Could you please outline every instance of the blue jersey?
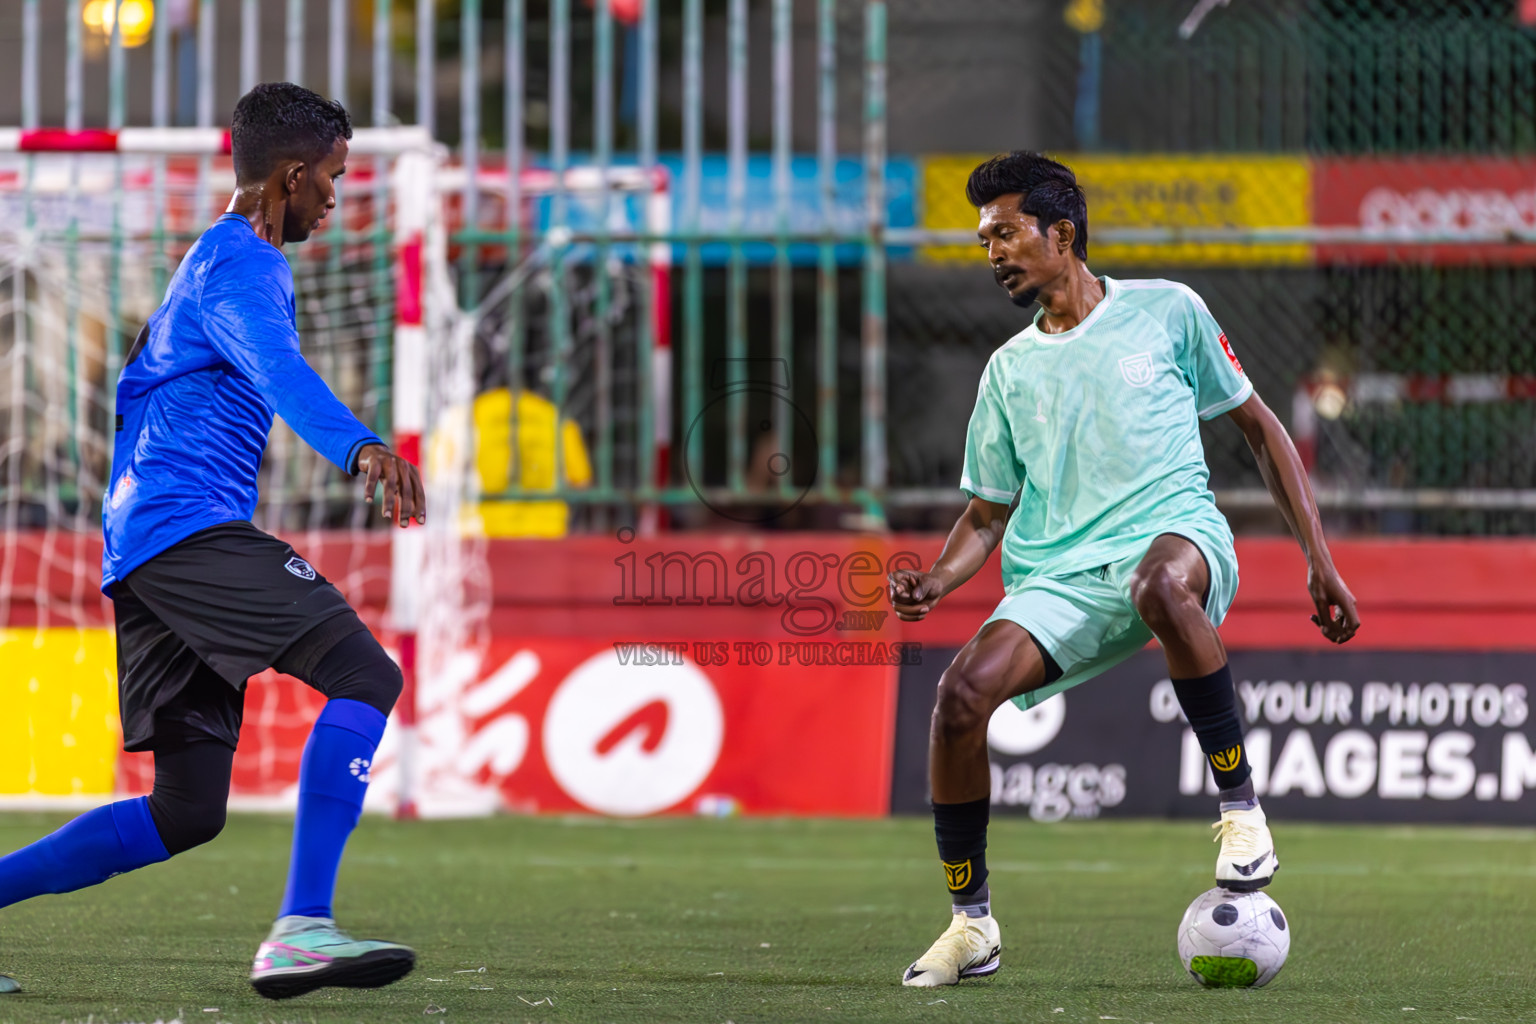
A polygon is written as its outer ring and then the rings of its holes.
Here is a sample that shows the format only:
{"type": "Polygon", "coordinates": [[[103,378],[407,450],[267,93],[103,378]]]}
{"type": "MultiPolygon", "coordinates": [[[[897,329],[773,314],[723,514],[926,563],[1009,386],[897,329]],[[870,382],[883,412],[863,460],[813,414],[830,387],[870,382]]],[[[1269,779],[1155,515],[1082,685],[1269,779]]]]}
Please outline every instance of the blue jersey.
{"type": "Polygon", "coordinates": [[[382,442],[341,403],[300,354],[292,273],[280,251],[257,235],[245,217],[226,213],[192,245],[170,282],[164,302],[149,318],[142,347],[123,369],[117,387],[117,429],[111,477],[104,506],[103,591],[149,559],[196,532],[223,523],[251,519],[257,500],[257,476],[275,413],[320,454],[352,474],[361,448],[382,442]]]}

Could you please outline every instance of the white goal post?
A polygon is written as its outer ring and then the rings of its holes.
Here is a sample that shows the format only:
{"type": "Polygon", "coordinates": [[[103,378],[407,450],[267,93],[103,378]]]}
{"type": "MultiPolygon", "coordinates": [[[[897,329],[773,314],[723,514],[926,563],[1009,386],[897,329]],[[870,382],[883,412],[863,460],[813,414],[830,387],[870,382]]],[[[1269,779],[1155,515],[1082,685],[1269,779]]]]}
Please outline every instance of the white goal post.
{"type": "MultiPolygon", "coordinates": [[[[100,559],[82,539],[100,534],[95,514],[109,468],[116,371],[127,342],[160,300],[166,279],[192,239],[219,216],[234,186],[229,132],[218,128],[126,128],[119,131],[0,128],[0,292],[6,323],[0,334],[0,562],[0,635],[32,627],[37,645],[64,644],[110,624],[110,612],[94,597],[100,559]],[[67,601],[49,591],[58,569],[70,580],[67,601]],[[28,593],[19,565],[29,560],[42,568],[28,593]]],[[[387,409],[395,448],[416,462],[428,411],[425,373],[428,323],[454,319],[442,196],[434,177],[448,154],[423,127],[356,128],[338,214],[308,244],[285,251],[295,270],[301,337],[307,355],[353,410],[377,428],[387,409]]],[[[276,428],[272,469],[264,468],[261,524],[275,531],[343,529],[353,548],[339,560],[350,568],[378,546],[378,534],[358,531],[360,502],[282,428],[276,428]]],[[[421,531],[402,531],[391,555],[391,594],[384,624],[404,637],[402,656],[411,656],[416,625],[412,587],[421,531]]],[[[290,744],[299,719],[291,700],[258,693],[246,721],[259,761],[276,769],[292,759],[289,751],[263,748],[290,744]]],[[[256,780],[239,803],[258,806],[291,796],[256,780]]],[[[362,567],[336,582],[359,591],[375,570],[362,567]]],[[[407,734],[413,717],[406,702],[397,719],[407,734]]],[[[81,800],[100,785],[75,779],[81,800]]]]}
{"type": "MultiPolygon", "coordinates": [[[[466,534],[460,506],[479,499],[469,407],[476,396],[475,347],[501,328],[491,307],[519,290],[537,306],[545,282],[534,271],[556,251],[585,275],[622,273],[640,281],[649,298],[622,315],[649,318],[652,439],[658,471],[666,467],[670,435],[669,245],[671,200],[664,171],[634,167],[526,169],[514,178],[492,162],[471,175],[420,127],[355,128],[337,211],[308,242],[283,249],[295,272],[300,337],[307,358],[369,426],[390,425],[394,449],[422,467],[431,511],[425,528],[378,530],[356,488],[277,424],[263,468],[257,526],[292,536],[348,594],[388,595],[384,626],[411,681],[380,754],[369,806],[409,814],[423,795],[426,813],[478,813],[498,807],[496,791],[465,779],[454,752],[426,737],[417,755],[417,714],[457,715],[458,670],[484,637],[483,539],[466,534]],[[479,302],[466,302],[451,264],[453,228],[471,190],[501,213],[478,220],[502,231],[517,216],[524,248],[483,271],[479,302]],[[606,248],[565,236],[547,220],[555,193],[564,194],[574,236],[614,235],[606,248]],[[419,661],[424,669],[434,693],[419,706],[414,684],[419,661]]],[[[0,636],[77,667],[75,674],[49,672],[51,685],[85,692],[80,714],[95,722],[89,743],[71,734],[124,792],[147,787],[146,759],[120,753],[96,712],[109,698],[110,605],[99,596],[99,509],[110,460],[112,405],[119,362],[188,245],[223,211],[234,185],[228,131],[163,127],[75,131],[0,127],[0,636]]],[[[270,684],[251,688],[232,804],[258,808],[291,806],[298,759],[317,698],[300,687],[270,684]]],[[[0,803],[80,805],[106,795],[92,772],[67,768],[64,790],[0,784],[0,803]]]]}

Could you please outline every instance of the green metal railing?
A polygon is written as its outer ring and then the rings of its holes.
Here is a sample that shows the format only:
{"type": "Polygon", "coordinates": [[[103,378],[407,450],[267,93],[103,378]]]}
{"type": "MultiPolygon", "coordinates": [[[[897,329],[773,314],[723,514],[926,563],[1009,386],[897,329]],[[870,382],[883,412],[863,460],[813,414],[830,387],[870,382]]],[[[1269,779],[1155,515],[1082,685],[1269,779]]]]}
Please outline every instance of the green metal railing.
{"type": "MultiPolygon", "coordinates": [[[[836,0],[817,0],[816,184],[819,225],[792,218],[794,8],[791,0],[768,0],[770,71],[766,111],[770,218],[748,221],[747,175],[754,133],[749,82],[749,4],[728,0],[712,11],[725,19],[725,69],[715,93],[724,96],[724,222],[703,222],[706,165],[705,0],[686,0],[674,10],[647,3],[623,69],[638,98],[627,152],[614,144],[615,29],[608,3],[597,3],[590,22],[592,89],[588,164],[603,183],[594,224],[573,222],[565,182],[571,159],[569,92],[573,13],[568,4],[552,0],[542,33],[530,33],[520,4],[509,5],[506,32],[507,117],[505,146],[510,186],[527,196],[528,167],[547,167],[553,178],[547,195],[532,198],[548,216],[531,231],[516,217],[500,228],[476,222],[470,192],[465,195],[465,226],[452,237],[466,255],[460,278],[467,307],[486,294],[509,306],[495,320],[518,327],[499,338],[506,382],[521,382],[531,364],[545,364],[551,401],[579,421],[593,454],[594,478],[585,488],[563,486],[565,446],[555,445],[556,487],[514,487],[489,499],[529,500],[557,497],[625,519],[646,508],[769,506],[810,502],[852,504],[878,520],[886,499],[884,395],[885,154],[884,109],[885,4],[866,3],[861,130],[864,141],[864,224],[854,233],[837,223],[838,52],[836,0]],[[608,172],[614,165],[656,166],[663,32],[676,42],[678,176],[668,187],[676,191],[677,223],[664,231],[612,224],[608,172]],[[611,316],[614,280],[604,269],[619,249],[646,276],[658,247],[670,254],[669,297],[648,284],[624,325],[611,316]],[[526,45],[531,34],[548,36],[548,115],[542,153],[526,145],[526,45]],[[858,245],[863,286],[857,349],[848,349],[839,319],[838,245],[858,245]],[[816,245],[814,346],[797,343],[805,332],[796,316],[790,246],[808,241],[816,245]],[[857,454],[841,452],[839,353],[858,353],[857,454]],[[793,412],[769,417],[751,381],[731,376],[755,364],[770,365],[793,412]],[[791,468],[763,482],[749,479],[766,443],[791,468]],[[591,272],[590,305],[573,306],[572,260],[591,272]],[[466,254],[495,248],[512,253],[498,278],[466,254]],[[544,262],[508,295],[498,286],[531,260],[544,262]],[[656,337],[658,303],[675,313],[672,337],[656,337]],[[761,265],[746,254],[750,244],[770,246],[773,254],[761,265]],[[570,409],[577,385],[594,396],[586,410],[570,409]],[[765,316],[752,315],[764,274],[765,316]],[[578,353],[572,329],[593,339],[578,353]],[[715,245],[726,249],[719,263],[705,257],[715,245]],[[542,323],[526,322],[524,312],[540,308],[542,323]],[[810,439],[796,436],[799,422],[810,423],[810,439]]],[[[462,39],[478,36],[478,4],[462,7],[462,39]]],[[[474,151],[465,121],[465,160],[474,151]]]]}
{"type": "MultiPolygon", "coordinates": [[[[1028,130],[973,134],[978,152],[1025,145],[1061,151],[1525,156],[1536,153],[1536,31],[1519,25],[1510,0],[1461,0],[1427,7],[1379,0],[1282,0],[1214,6],[1187,40],[1177,35],[1192,0],[1111,4],[1089,47],[1054,12],[1002,0],[683,0],[644,3],[638,24],[620,22],[616,0],[376,0],[365,24],[347,0],[238,1],[239,17],[215,25],[219,2],[198,0],[179,24],[165,4],[146,48],[86,35],[79,1],[20,0],[18,123],[74,127],[224,123],[236,97],[213,72],[238,58],[240,87],[282,76],[352,101],[359,124],[426,123],[455,148],[452,162],[483,169],[450,198],[458,305],[481,318],[474,364],[480,388],[536,389],[580,429],[593,469],[588,486],[568,484],[567,447],[552,443],[553,487],[525,487],[527,426],[512,402],[509,488],[483,501],[566,500],[578,528],[706,524],[733,517],[785,526],[889,523],[897,510],[955,504],[954,474],[908,452],[912,436],[945,431],[949,451],[966,409],[913,409],[915,356],[941,336],[965,375],[1017,326],[1011,307],[983,308],[960,271],[906,260],[910,248],[969,238],[889,225],[889,154],[926,150],[929,127],[902,116],[916,93],[935,93],[933,119],[970,116],[980,102],[965,68],[978,34],[942,36],[943,24],[1024,26],[1032,61],[1012,71],[1036,118],[1028,130]],[[673,169],[665,183],[608,185],[634,166],[673,169]],[[634,211],[662,193],[673,216],[657,223],[634,211]],[[108,71],[103,97],[84,88],[93,61],[108,71]],[[580,171],[602,184],[596,195],[567,184],[580,171]],[[46,60],[46,39],[63,37],[65,61],[46,60]]],[[[60,297],[58,323],[22,316],[0,329],[0,432],[1,528],[35,520],[91,530],[100,511],[114,379],[144,311],[130,284],[144,262],[159,295],[190,236],[161,222],[140,239],[120,195],[114,198],[105,260],[73,219],[86,194],[71,180],[58,207],[34,183],[35,159],[18,156],[25,235],[61,258],[57,289],[27,270],[3,289],[21,307],[60,297]],[[86,294],[100,262],[105,300],[86,294]]],[[[1525,374],[1536,300],[1526,265],[1426,266],[1411,246],[1536,240],[1536,222],[1483,237],[1425,228],[1385,267],[1097,266],[1120,276],[1169,275],[1190,281],[1239,331],[1243,357],[1279,408],[1316,364],[1337,356],[1361,372],[1525,374]],[[1493,294],[1471,331],[1447,308],[1493,294]]],[[[1326,501],[1341,509],[1436,506],[1430,491],[1460,494],[1470,516],[1421,518],[1417,529],[1528,531],[1536,474],[1526,451],[1527,406],[1492,403],[1464,408],[1373,409],[1339,421],[1326,501]],[[1516,515],[1495,519],[1485,506],[1495,492],[1516,515]]],[[[297,253],[302,328],[317,366],[377,430],[391,429],[392,232],[384,178],[345,190],[342,211],[371,203],[372,221],[329,230],[312,253],[297,253]]],[[[361,523],[350,487],[295,456],[267,487],[270,524],[361,523]]],[[[1096,228],[1093,242],[1347,243],[1364,237],[1357,229],[1261,225],[1096,228]]],[[[1231,509],[1264,499],[1245,452],[1212,446],[1213,482],[1231,509]]],[[[160,159],[152,164],[152,201],[217,205],[206,160],[189,200],[160,159]]]]}

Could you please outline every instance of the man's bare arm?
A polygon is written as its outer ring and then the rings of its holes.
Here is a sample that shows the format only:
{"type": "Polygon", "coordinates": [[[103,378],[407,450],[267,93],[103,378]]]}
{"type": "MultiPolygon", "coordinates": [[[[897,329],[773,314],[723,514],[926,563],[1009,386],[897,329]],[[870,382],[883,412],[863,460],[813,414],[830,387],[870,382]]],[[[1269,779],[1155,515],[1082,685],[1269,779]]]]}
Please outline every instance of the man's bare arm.
{"type": "Polygon", "coordinates": [[[1008,519],[1009,506],[973,497],[953,528],[939,557],[930,571],[898,570],[890,575],[890,598],[899,618],[905,621],[920,621],[942,598],[972,577],[985,563],[1002,538],[1008,519]]]}
{"type": "Polygon", "coordinates": [[[1353,597],[1332,562],[1309,480],[1291,438],[1275,415],[1256,393],[1228,414],[1243,432],[1276,505],[1308,559],[1308,590],[1317,611],[1312,619],[1328,640],[1342,644],[1354,636],[1360,625],[1353,597]]]}

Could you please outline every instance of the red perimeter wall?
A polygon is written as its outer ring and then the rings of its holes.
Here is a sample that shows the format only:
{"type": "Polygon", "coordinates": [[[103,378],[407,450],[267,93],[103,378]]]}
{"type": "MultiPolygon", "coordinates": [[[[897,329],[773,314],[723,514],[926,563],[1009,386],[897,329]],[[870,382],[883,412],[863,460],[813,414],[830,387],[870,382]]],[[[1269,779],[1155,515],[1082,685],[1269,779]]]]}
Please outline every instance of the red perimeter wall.
{"type": "MultiPolygon", "coordinates": [[[[625,597],[654,597],[646,558],[671,553],[720,554],[729,572],[725,594],[736,595],[747,574],[736,569],[744,555],[761,551],[772,560],[780,595],[791,589],[785,575],[793,569],[803,583],[816,583],[815,561],[836,561],[813,592],[837,600],[839,581],[863,594],[880,585],[885,569],[900,552],[913,553],[926,567],[941,549],[943,537],[927,534],[743,534],[676,534],[624,544],[610,536],[580,536],[558,541],[493,541],[490,546],[495,602],[493,629],[498,633],[643,640],[784,637],[783,606],[623,604],[625,597]],[[624,566],[634,566],[628,591],[624,566]]],[[[1536,650],[1536,540],[1338,539],[1332,545],[1336,562],[1358,600],[1363,626],[1350,649],[1413,650],[1536,650]]],[[[107,625],[111,606],[96,590],[100,538],[38,532],[15,535],[0,547],[0,584],[11,582],[6,627],[107,625]]],[[[1234,650],[1327,647],[1311,623],[1303,557],[1294,543],[1281,537],[1239,540],[1240,590],[1221,635],[1234,650]]],[[[291,536],[294,546],[343,589],[372,625],[381,625],[388,591],[388,535],[374,531],[360,544],[348,533],[291,536]]],[[[889,622],[866,636],[953,648],[971,635],[1002,593],[996,557],[969,583],[920,624],[889,622]]],[[[677,564],[667,570],[665,595],[679,597],[677,564]]],[[[705,570],[700,585],[706,595],[716,593],[705,570]]],[[[828,632],[828,639],[860,638],[858,634],[828,632]]]]}
{"type": "MultiPolygon", "coordinates": [[[[482,753],[467,781],[497,788],[505,806],[519,810],[687,813],[724,800],[750,814],[880,815],[890,811],[901,669],[891,658],[895,643],[922,644],[938,663],[969,638],[1002,594],[996,559],[922,623],[902,624],[889,614],[883,597],[885,573],[896,564],[930,565],[944,541],[937,535],[761,534],[735,533],[621,541],[611,535],[560,540],[492,542],[493,637],[468,701],[448,715],[455,766],[465,751],[482,753]],[[692,732],[667,726],[698,707],[681,693],[647,691],[647,673],[582,673],[589,663],[655,665],[636,644],[678,644],[707,678],[718,731],[683,790],[640,806],[610,800],[670,779],[667,742],[691,749],[704,742],[692,732]],[[684,565],[698,572],[694,604],[680,605],[684,565]],[[579,698],[590,713],[561,718],[555,705],[579,698]],[[634,762],[631,776],[609,780],[617,761],[634,762]],[[823,785],[828,765],[839,774],[840,786],[823,785]],[[527,680],[512,671],[534,663],[539,668],[527,680]]],[[[1359,601],[1364,625],[1349,650],[1534,651],[1536,640],[1536,541],[1373,540],[1336,541],[1334,556],[1359,601]]],[[[0,618],[10,628],[109,626],[112,606],[96,590],[100,539],[51,532],[0,536],[0,618]]],[[[1221,634],[1233,650],[1327,647],[1310,622],[1303,556],[1288,539],[1255,539],[1239,543],[1241,591],[1221,634]]],[[[236,792],[267,798],[293,784],[305,735],[322,700],[298,681],[274,676],[248,702],[246,740],[236,761],[236,792]]],[[[293,535],[294,545],[346,593],[372,627],[383,627],[389,576],[389,534],[379,532],[293,535]]],[[[148,756],[124,755],[116,763],[119,792],[142,792],[151,779],[148,756]]]]}

